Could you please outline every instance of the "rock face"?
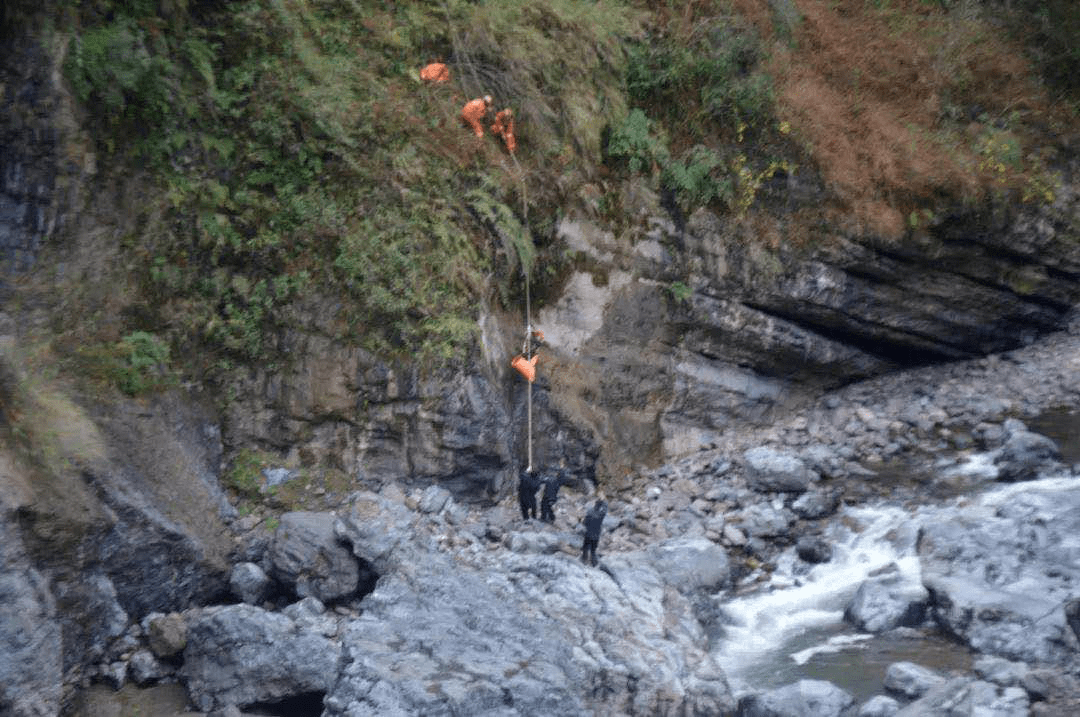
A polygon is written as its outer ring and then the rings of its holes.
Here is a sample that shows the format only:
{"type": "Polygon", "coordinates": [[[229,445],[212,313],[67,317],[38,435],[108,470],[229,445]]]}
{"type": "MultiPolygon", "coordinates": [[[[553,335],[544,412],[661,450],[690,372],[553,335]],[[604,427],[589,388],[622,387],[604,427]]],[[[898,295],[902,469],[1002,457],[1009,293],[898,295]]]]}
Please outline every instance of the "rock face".
{"type": "Polygon", "coordinates": [[[62,666],[61,632],[56,613],[56,604],[45,579],[30,563],[22,548],[21,540],[12,526],[0,522],[0,713],[14,717],[50,717],[58,713],[60,704],[62,666]]]}
{"type": "Polygon", "coordinates": [[[203,711],[235,705],[247,705],[259,702],[274,702],[284,697],[327,691],[336,677],[341,647],[328,638],[310,631],[299,630],[295,622],[284,614],[268,612],[248,604],[197,610],[188,617],[188,638],[181,675],[195,704],[203,711]]]}
{"type": "Polygon", "coordinates": [[[226,554],[229,548],[223,521],[228,509],[214,476],[218,454],[203,430],[209,425],[194,405],[174,396],[140,404],[131,402],[99,403],[92,414],[60,393],[48,395],[52,405],[64,406],[65,422],[57,428],[80,438],[55,447],[64,463],[31,470],[17,451],[0,444],[0,532],[4,537],[4,565],[0,577],[6,597],[0,610],[0,633],[21,635],[7,654],[22,655],[11,685],[33,676],[48,703],[59,694],[59,673],[76,680],[85,668],[109,657],[110,646],[123,635],[129,624],[152,612],[178,609],[222,593],[225,586],[226,554]],[[22,544],[25,558],[9,552],[22,544]],[[9,614],[5,608],[19,604],[19,612],[9,614]]]}
{"type": "MultiPolygon", "coordinates": [[[[631,712],[653,714],[666,710],[719,715],[734,706],[725,678],[705,648],[708,641],[688,599],[656,569],[655,555],[640,553],[604,557],[605,570],[587,568],[574,556],[475,552],[452,562],[436,553],[421,554],[415,536],[415,517],[398,504],[370,495],[360,497],[353,511],[339,523],[339,532],[347,537],[357,553],[374,564],[381,576],[374,591],[365,598],[363,615],[346,623],[343,635],[345,668],[325,700],[328,715],[407,714],[566,714],[631,712]],[[650,635],[666,635],[658,644],[650,635]]],[[[712,583],[726,570],[726,562],[711,551],[701,556],[709,568],[694,571],[697,584],[712,583]]],[[[670,550],[701,555],[701,545],[675,545],[670,550]]]]}
{"type": "Polygon", "coordinates": [[[924,584],[930,592],[930,604],[934,618],[945,630],[980,652],[1026,662],[1068,663],[1075,659],[1076,639],[1067,625],[1062,607],[1074,593],[1080,570],[1074,558],[1074,537],[1080,529],[1080,508],[1076,492],[1057,487],[1055,480],[1045,484],[1029,483],[996,494],[997,499],[957,511],[954,518],[925,526],[918,545],[924,584]]]}

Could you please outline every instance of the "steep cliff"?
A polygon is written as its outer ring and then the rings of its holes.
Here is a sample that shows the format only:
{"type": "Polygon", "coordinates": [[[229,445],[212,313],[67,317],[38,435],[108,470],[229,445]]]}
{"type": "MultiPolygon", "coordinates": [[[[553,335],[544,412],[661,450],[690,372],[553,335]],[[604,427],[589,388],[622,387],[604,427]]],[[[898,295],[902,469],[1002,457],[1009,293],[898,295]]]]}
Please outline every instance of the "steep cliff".
{"type": "MultiPolygon", "coordinates": [[[[546,334],[533,401],[535,461],[617,491],[628,475],[758,426],[828,389],[902,368],[1008,350],[1057,328],[1080,297],[1080,206],[1073,76],[1025,52],[1024,41],[1057,35],[1044,24],[1025,33],[1026,5],[822,2],[694,3],[680,15],[661,3],[617,3],[620,13],[566,0],[513,11],[494,3],[359,3],[351,10],[304,3],[100,2],[6,3],[0,37],[0,135],[4,462],[5,589],[34,617],[33,645],[63,645],[63,662],[19,667],[12,685],[93,663],[126,619],[202,601],[221,589],[231,513],[220,484],[250,503],[288,499],[259,491],[272,475],[345,478],[330,490],[437,483],[474,502],[501,497],[525,460],[526,388],[507,365],[520,346],[524,324],[523,264],[530,270],[534,325],[546,334]],[[460,100],[487,90],[518,109],[521,148],[512,160],[490,136],[477,143],[457,125],[460,100]],[[423,86],[412,75],[433,54],[451,62],[453,89],[423,86]]],[[[1070,9],[1052,5],[1067,28],[1070,9]]]]}

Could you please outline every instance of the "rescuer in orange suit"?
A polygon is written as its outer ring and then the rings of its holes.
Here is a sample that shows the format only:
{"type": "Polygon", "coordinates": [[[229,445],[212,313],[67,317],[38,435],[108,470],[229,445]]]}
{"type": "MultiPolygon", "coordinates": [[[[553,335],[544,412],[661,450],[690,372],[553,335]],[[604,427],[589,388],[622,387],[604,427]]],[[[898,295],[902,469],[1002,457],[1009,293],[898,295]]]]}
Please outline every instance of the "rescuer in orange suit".
{"type": "Polygon", "coordinates": [[[490,108],[492,100],[490,95],[486,95],[482,98],[474,99],[465,104],[462,110],[461,115],[462,120],[471,127],[478,138],[483,137],[484,133],[484,129],[483,125],[490,108]]]}
{"type": "Polygon", "coordinates": [[[438,62],[434,62],[427,65],[420,70],[420,80],[436,83],[443,83],[450,80],[450,75],[449,68],[444,63],[438,62]]]}
{"type": "Polygon", "coordinates": [[[494,123],[491,127],[493,133],[502,137],[509,152],[514,153],[516,146],[516,139],[514,133],[514,125],[512,109],[506,108],[496,113],[494,123]]]}

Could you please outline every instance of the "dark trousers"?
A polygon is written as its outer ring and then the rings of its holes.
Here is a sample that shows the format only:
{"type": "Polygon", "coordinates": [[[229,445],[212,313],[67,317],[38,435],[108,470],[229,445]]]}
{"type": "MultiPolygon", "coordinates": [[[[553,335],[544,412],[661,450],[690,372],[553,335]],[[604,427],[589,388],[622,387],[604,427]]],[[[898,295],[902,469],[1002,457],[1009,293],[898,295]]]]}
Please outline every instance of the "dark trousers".
{"type": "Polygon", "coordinates": [[[553,509],[554,501],[541,500],[541,520],[549,523],[553,523],[555,519],[555,515],[553,509]]]}
{"type": "Polygon", "coordinates": [[[596,551],[598,546],[598,538],[592,538],[587,535],[584,539],[582,554],[581,558],[582,562],[586,562],[593,566],[597,565],[596,551]]]}
{"type": "Polygon", "coordinates": [[[534,494],[523,493],[519,495],[519,503],[523,520],[527,520],[530,518],[536,518],[537,512],[536,498],[534,494]]]}

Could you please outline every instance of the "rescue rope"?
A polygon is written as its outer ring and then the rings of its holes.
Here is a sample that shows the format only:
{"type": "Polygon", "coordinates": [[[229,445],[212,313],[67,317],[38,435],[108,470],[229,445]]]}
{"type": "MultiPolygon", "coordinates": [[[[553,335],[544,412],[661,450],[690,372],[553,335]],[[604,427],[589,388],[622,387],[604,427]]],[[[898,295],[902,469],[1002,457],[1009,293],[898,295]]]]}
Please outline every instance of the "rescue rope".
{"type": "MultiPolygon", "coordinates": [[[[531,360],[531,339],[533,331],[531,323],[530,268],[522,255],[521,261],[524,278],[526,303],[525,312],[525,335],[523,351],[526,361],[531,360]]],[[[532,381],[527,381],[527,471],[532,472],[533,458],[532,381]]],[[[523,212],[523,227],[525,235],[524,239],[530,240],[528,225],[528,204],[526,194],[526,185],[524,172],[514,153],[509,153],[518,171],[518,176],[521,187],[521,193],[523,212]]]]}

